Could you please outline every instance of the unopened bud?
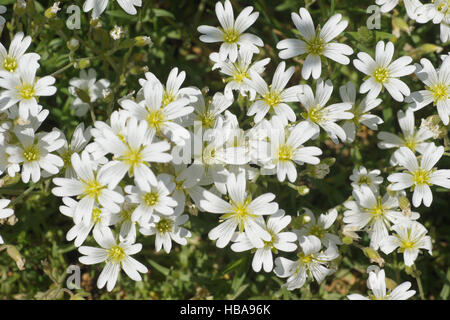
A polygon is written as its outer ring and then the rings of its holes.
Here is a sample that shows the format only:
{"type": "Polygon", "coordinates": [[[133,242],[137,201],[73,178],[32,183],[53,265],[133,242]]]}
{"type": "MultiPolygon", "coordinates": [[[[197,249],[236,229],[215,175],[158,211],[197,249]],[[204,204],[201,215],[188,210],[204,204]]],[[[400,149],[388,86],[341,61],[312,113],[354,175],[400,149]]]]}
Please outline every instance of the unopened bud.
{"type": "Polygon", "coordinates": [[[327,175],[329,174],[330,170],[328,165],[324,163],[320,163],[317,165],[308,165],[306,172],[306,174],[314,178],[318,179],[322,179],[327,175]]]}
{"type": "Polygon", "coordinates": [[[26,12],[26,1],[24,0],[17,0],[17,1],[14,6],[13,9],[16,15],[21,16],[26,12]]]}
{"type": "Polygon", "coordinates": [[[377,251],[372,248],[368,247],[367,247],[363,249],[364,254],[369,258],[371,263],[375,262],[376,263],[381,267],[383,267],[384,263],[384,260],[377,251]]]}
{"type": "Polygon", "coordinates": [[[135,42],[136,46],[141,47],[147,46],[147,45],[151,47],[152,45],[153,47],[153,43],[150,37],[148,36],[138,36],[136,37],[135,38],[135,42]]]}
{"type": "Polygon", "coordinates": [[[90,60],[86,58],[81,60],[75,64],[75,67],[80,69],[84,69],[90,66],[90,60]]]}
{"type": "Polygon", "coordinates": [[[74,51],[78,49],[79,47],[79,41],[77,40],[78,39],[72,38],[67,42],[67,48],[68,46],[69,50],[74,51]]]}
{"type": "Polygon", "coordinates": [[[301,196],[305,196],[305,195],[309,194],[310,190],[307,186],[303,185],[298,187],[298,192],[301,196]]]}

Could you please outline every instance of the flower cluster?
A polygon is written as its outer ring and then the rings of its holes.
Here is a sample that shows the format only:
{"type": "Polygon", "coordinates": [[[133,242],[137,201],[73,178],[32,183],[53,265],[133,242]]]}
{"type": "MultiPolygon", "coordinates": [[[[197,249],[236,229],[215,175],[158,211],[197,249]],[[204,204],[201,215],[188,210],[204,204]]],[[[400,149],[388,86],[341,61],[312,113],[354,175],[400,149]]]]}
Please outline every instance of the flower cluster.
{"type": "MultiPolygon", "coordinates": [[[[13,37],[8,49],[0,45],[0,185],[14,183],[14,177],[32,185],[44,180],[53,182],[51,193],[61,199],[60,212],[74,223],[66,235],[82,255],[79,260],[83,265],[106,264],[97,281],[97,287],[113,290],[122,269],[131,280],[141,281],[148,268],[132,256],[142,251],[143,237],[153,237],[156,252],[171,253],[174,245],[186,246],[196,227],[189,220],[191,214],[218,214],[217,224],[209,230],[208,237],[219,248],[229,247],[234,252],[253,252],[252,269],[256,272],[264,271],[286,279],[283,286],[290,290],[301,288],[309,281],[320,283],[338,269],[343,246],[354,244],[380,264],[379,250],[387,256],[395,251],[402,253],[405,267],[413,267],[423,249],[432,254],[432,240],[418,213],[411,210],[410,197],[415,208],[432,205],[434,185],[450,190],[450,170],[436,166],[449,147],[442,145],[440,129],[450,121],[450,56],[444,56],[438,70],[425,58],[415,65],[411,56],[395,58],[394,42],[378,41],[373,54],[358,52],[350,65],[354,51],[341,37],[349,22],[340,14],[332,15],[322,27],[316,26],[306,7],[291,15],[298,39],[284,39],[275,44],[282,62],[273,66],[268,58],[260,58],[265,52],[263,40],[248,31],[260,16],[251,6],[244,8],[235,19],[231,1],[216,2],[215,10],[220,27],[199,25],[200,42],[221,44],[209,57],[224,82],[223,91],[214,92],[187,85],[186,72],[173,67],[164,82],[151,72],[146,72],[135,84],[136,90],[120,97],[109,80],[100,76],[100,69],[85,69],[69,81],[68,93],[72,96],[71,109],[80,120],[90,111],[93,125],[78,124],[70,137],[56,127],[50,132],[38,131],[50,112],[40,105],[40,98],[56,94],[54,76],[38,76],[40,55],[28,51],[32,38],[20,32],[13,37]],[[326,150],[360,143],[358,134],[364,127],[376,132],[386,119],[374,113],[383,107],[384,89],[395,101],[408,104],[396,113],[401,133],[381,131],[376,135],[379,149],[393,149],[388,167],[371,169],[358,164],[349,178],[353,194],[348,200],[316,215],[313,210],[303,207],[295,216],[286,210],[275,192],[260,192],[256,185],[290,187],[305,195],[309,190],[302,178],[324,179],[335,159],[322,157],[326,150]],[[358,88],[351,80],[334,85],[324,63],[335,63],[358,70],[364,79],[358,88]],[[118,107],[99,120],[95,118],[94,104],[105,101],[118,107]],[[417,111],[431,105],[438,111],[423,119],[416,129],[417,111]],[[406,79],[414,74],[423,84],[423,90],[411,92],[406,79]],[[302,62],[301,71],[288,64],[302,62]],[[98,246],[86,246],[93,238],[98,246]],[[340,98],[332,96],[336,86],[340,98]],[[362,246],[367,237],[369,247],[362,246]]],[[[404,0],[409,16],[418,22],[440,23],[442,42],[450,38],[449,7],[441,7],[439,0],[425,6],[416,0],[404,0]]],[[[409,299],[415,292],[408,281],[387,293],[384,269],[369,267],[368,286],[372,299],[409,299]]],[[[98,19],[108,5],[108,0],[86,0],[82,9],[98,19]]],[[[0,199],[0,220],[14,215],[14,199],[0,199]]],[[[134,15],[142,0],[117,0],[125,12],[134,15]]],[[[399,1],[376,0],[384,12],[390,11],[399,1]]],[[[110,33],[118,42],[123,35],[119,26],[110,33]]],[[[348,299],[367,299],[353,293],[348,299]]]]}

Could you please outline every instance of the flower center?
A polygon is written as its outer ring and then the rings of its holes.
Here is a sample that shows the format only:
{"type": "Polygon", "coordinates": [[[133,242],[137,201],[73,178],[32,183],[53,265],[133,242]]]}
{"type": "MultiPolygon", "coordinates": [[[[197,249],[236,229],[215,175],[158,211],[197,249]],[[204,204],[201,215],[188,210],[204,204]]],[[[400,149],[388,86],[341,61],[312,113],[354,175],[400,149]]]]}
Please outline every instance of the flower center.
{"type": "Polygon", "coordinates": [[[371,215],[375,218],[384,216],[385,212],[385,210],[383,206],[381,197],[378,197],[377,199],[377,203],[375,206],[368,210],[371,215]]]}
{"type": "Polygon", "coordinates": [[[119,159],[124,162],[128,165],[131,166],[131,170],[133,171],[133,168],[137,166],[143,162],[143,159],[142,154],[140,149],[134,149],[129,147],[126,153],[119,159]]]}
{"type": "Polygon", "coordinates": [[[148,192],[150,193],[146,193],[143,197],[143,199],[146,205],[150,207],[155,205],[158,201],[159,196],[157,192],[148,192]]]}
{"type": "Polygon", "coordinates": [[[325,234],[325,231],[321,226],[317,225],[313,225],[309,230],[309,235],[313,235],[321,239],[323,238],[325,234]]]}
{"type": "Polygon", "coordinates": [[[40,158],[40,154],[39,149],[35,144],[24,149],[23,155],[25,159],[29,162],[35,161],[39,159],[40,158]]]}
{"type": "Polygon", "coordinates": [[[96,199],[99,197],[102,191],[105,187],[106,186],[103,186],[95,179],[85,183],[84,194],[85,196],[96,199]]]}
{"type": "Polygon", "coordinates": [[[443,83],[439,83],[430,87],[426,87],[427,90],[431,91],[433,99],[435,106],[437,102],[447,100],[449,97],[449,86],[448,86],[443,83]]]}
{"type": "Polygon", "coordinates": [[[100,223],[102,219],[101,214],[101,210],[98,208],[94,208],[92,212],[92,221],[95,223],[100,223]]]}
{"type": "Polygon", "coordinates": [[[402,248],[405,249],[410,249],[414,248],[415,244],[413,241],[407,240],[402,240],[402,248]]]}
{"type": "Polygon", "coordinates": [[[387,68],[383,67],[379,67],[374,71],[373,75],[375,79],[378,83],[383,84],[389,79],[389,71],[387,68]]]}
{"type": "Polygon", "coordinates": [[[170,219],[163,218],[155,224],[157,225],[155,226],[159,233],[164,234],[172,231],[173,221],[170,219]]]}
{"type": "Polygon", "coordinates": [[[240,84],[243,83],[243,79],[248,78],[246,79],[250,79],[249,75],[247,71],[248,70],[241,70],[240,68],[236,67],[236,71],[233,75],[233,80],[238,83],[240,84]]]}
{"type": "Polygon", "coordinates": [[[236,203],[232,202],[233,207],[232,208],[230,212],[225,214],[220,217],[222,219],[234,218],[239,224],[239,228],[240,232],[243,232],[244,228],[244,222],[250,217],[257,217],[257,215],[250,213],[248,209],[248,205],[251,203],[251,199],[247,198],[243,203],[236,203]]]}
{"type": "Polygon", "coordinates": [[[120,218],[121,216],[122,221],[131,221],[131,217],[133,212],[135,208],[133,207],[134,208],[127,209],[123,208],[120,213],[120,218]]]}
{"type": "Polygon", "coordinates": [[[406,136],[408,137],[404,137],[404,145],[414,152],[417,146],[417,142],[415,137],[413,136],[406,136]]]}
{"type": "Polygon", "coordinates": [[[163,125],[164,123],[164,115],[161,109],[157,110],[153,110],[149,111],[147,118],[147,121],[150,127],[159,131],[163,125]]]}
{"type": "Polygon", "coordinates": [[[413,180],[414,184],[416,185],[420,185],[429,184],[430,176],[430,172],[421,168],[418,169],[412,172],[413,180]]]}
{"type": "Polygon", "coordinates": [[[171,91],[167,92],[166,90],[163,95],[162,102],[163,105],[166,106],[172,102],[175,101],[175,97],[171,91]]]}
{"type": "Polygon", "coordinates": [[[361,176],[360,176],[358,180],[358,185],[366,184],[369,185],[370,183],[371,182],[369,177],[365,175],[361,176]]]}
{"type": "Polygon", "coordinates": [[[230,44],[235,43],[239,40],[240,36],[240,34],[236,29],[230,28],[232,29],[227,29],[223,30],[224,36],[223,34],[224,42],[230,44]]]}
{"type": "Polygon", "coordinates": [[[324,113],[326,113],[322,110],[320,105],[317,105],[317,106],[310,108],[307,113],[307,116],[306,116],[311,122],[318,123],[318,124],[324,121],[324,113]]]}
{"type": "Polygon", "coordinates": [[[279,148],[278,155],[278,159],[281,161],[287,161],[292,159],[293,155],[293,151],[291,147],[285,144],[286,145],[281,145],[279,148]]]}
{"type": "Polygon", "coordinates": [[[28,100],[34,97],[35,95],[35,90],[34,85],[33,85],[27,83],[23,83],[21,86],[17,87],[19,95],[22,99],[27,100],[28,100]]]}
{"type": "Polygon", "coordinates": [[[69,150],[68,150],[62,154],[61,157],[62,158],[64,162],[64,166],[67,167],[69,167],[71,164],[71,157],[73,153],[73,151],[69,150]]]}
{"type": "Polygon", "coordinates": [[[307,42],[306,48],[307,46],[307,52],[308,52],[313,55],[322,55],[324,51],[325,47],[325,44],[323,39],[319,37],[316,37],[307,42]]]}
{"type": "Polygon", "coordinates": [[[8,55],[4,60],[3,63],[3,67],[6,71],[11,72],[15,72],[18,66],[17,61],[15,58],[8,55]]]}
{"type": "Polygon", "coordinates": [[[118,245],[116,245],[108,249],[108,259],[111,260],[116,263],[119,263],[125,259],[126,255],[126,254],[123,248],[118,245]]]}
{"type": "Polygon", "coordinates": [[[202,126],[205,128],[211,128],[214,126],[215,122],[215,116],[210,112],[206,111],[203,113],[199,115],[201,123],[202,121],[202,126]]]}
{"type": "Polygon", "coordinates": [[[307,264],[311,263],[313,259],[312,255],[306,255],[302,252],[297,255],[302,264],[307,264]]]}
{"type": "MultiPolygon", "coordinates": [[[[438,11],[444,14],[445,15],[450,13],[450,1],[448,0],[438,0],[436,3],[436,7],[437,11],[438,11]]],[[[436,0],[432,0],[433,3],[436,0]]]]}
{"type": "Polygon", "coordinates": [[[281,103],[281,101],[282,101],[280,96],[277,92],[273,91],[270,91],[264,95],[263,98],[264,102],[272,108],[276,107],[277,105],[281,103]]]}

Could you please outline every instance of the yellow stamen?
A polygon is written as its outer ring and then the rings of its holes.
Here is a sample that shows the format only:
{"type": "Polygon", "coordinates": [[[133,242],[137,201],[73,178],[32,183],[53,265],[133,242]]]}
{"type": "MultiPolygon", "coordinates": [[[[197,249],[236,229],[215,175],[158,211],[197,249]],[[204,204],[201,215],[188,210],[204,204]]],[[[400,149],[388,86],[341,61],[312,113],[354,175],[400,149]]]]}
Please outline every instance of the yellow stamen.
{"type": "Polygon", "coordinates": [[[382,84],[386,83],[389,78],[389,71],[387,68],[383,67],[379,67],[374,71],[373,75],[375,79],[378,83],[382,84]]]}

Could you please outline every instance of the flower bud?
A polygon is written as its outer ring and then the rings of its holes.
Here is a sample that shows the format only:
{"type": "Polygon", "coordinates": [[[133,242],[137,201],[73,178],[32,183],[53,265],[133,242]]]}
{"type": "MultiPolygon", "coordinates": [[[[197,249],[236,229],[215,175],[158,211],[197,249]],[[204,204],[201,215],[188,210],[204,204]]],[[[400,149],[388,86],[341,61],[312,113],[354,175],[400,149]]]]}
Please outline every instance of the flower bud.
{"type": "Polygon", "coordinates": [[[371,263],[375,262],[376,263],[381,267],[384,265],[384,260],[377,251],[372,248],[368,247],[367,247],[363,249],[364,254],[369,258],[371,263]]]}
{"type": "Polygon", "coordinates": [[[80,69],[84,69],[90,66],[90,60],[86,58],[81,60],[75,64],[75,67],[80,69]]]}
{"type": "Polygon", "coordinates": [[[68,41],[67,42],[67,47],[72,51],[76,51],[79,47],[79,41],[77,39],[73,38],[72,38],[68,41]]]}
{"type": "Polygon", "coordinates": [[[139,47],[143,47],[147,45],[150,47],[154,46],[153,45],[153,43],[150,37],[148,36],[139,36],[135,37],[135,45],[139,47]]]}

